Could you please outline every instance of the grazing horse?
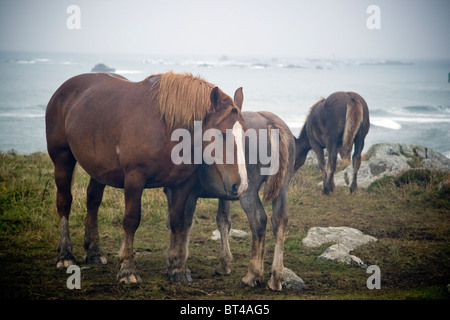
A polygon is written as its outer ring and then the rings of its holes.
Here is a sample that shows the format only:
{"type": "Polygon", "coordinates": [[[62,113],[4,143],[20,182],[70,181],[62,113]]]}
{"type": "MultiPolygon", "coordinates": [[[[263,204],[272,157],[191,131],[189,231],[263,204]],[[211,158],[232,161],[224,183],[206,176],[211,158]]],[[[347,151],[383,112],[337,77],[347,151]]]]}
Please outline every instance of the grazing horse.
{"type": "MultiPolygon", "coordinates": [[[[106,263],[105,255],[100,248],[97,221],[98,211],[106,185],[124,189],[125,213],[123,220],[124,235],[119,254],[120,269],[117,277],[120,282],[132,283],[140,281],[133,259],[133,240],[141,218],[141,198],[144,188],[170,187],[174,191],[170,213],[170,243],[167,254],[168,267],[167,272],[169,278],[191,278],[185,265],[187,257],[183,244],[187,235],[184,216],[187,198],[193,185],[197,180],[198,163],[191,162],[174,164],[171,151],[178,142],[172,141],[171,135],[176,128],[192,132],[196,121],[201,123],[203,131],[214,128],[224,133],[229,129],[247,129],[240,110],[229,97],[218,88],[202,79],[188,74],[169,73],[150,76],[140,82],[132,82],[118,75],[101,73],[80,75],[67,80],[54,94],[48,104],[46,112],[46,132],[48,152],[54,164],[54,172],[57,189],[57,210],[60,217],[60,237],[57,256],[57,268],[76,264],[69,232],[69,215],[72,201],[71,186],[74,168],[77,162],[91,176],[87,192],[87,214],[85,228],[84,247],[87,253],[85,261],[93,263],[106,263]]],[[[235,160],[234,164],[212,164],[222,177],[223,192],[232,196],[242,195],[247,186],[246,170],[238,167],[235,160]]],[[[243,156],[244,150],[236,145],[238,155],[243,156]]],[[[203,141],[199,144],[203,150],[210,143],[203,141]]],[[[194,154],[194,142],[190,143],[194,154]]]]}
{"type": "MultiPolygon", "coordinates": [[[[272,201],[273,214],[271,218],[275,240],[275,247],[271,277],[268,283],[269,289],[281,291],[284,272],[283,258],[284,242],[287,231],[288,216],[287,207],[287,194],[290,180],[294,172],[295,138],[286,124],[277,116],[269,112],[243,112],[243,117],[250,131],[255,133],[253,142],[247,132],[244,136],[249,136],[250,145],[246,143],[245,156],[249,182],[247,191],[241,197],[231,196],[223,193],[219,172],[213,166],[205,166],[200,169],[198,182],[193,189],[186,205],[185,217],[188,217],[191,224],[198,198],[219,198],[219,203],[216,220],[221,236],[221,246],[218,265],[216,269],[216,274],[229,274],[231,270],[232,255],[230,250],[228,238],[231,226],[230,209],[230,200],[239,200],[248,218],[252,235],[252,250],[247,274],[242,278],[241,285],[253,287],[259,283],[263,275],[264,268],[265,237],[267,217],[258,193],[265,181],[263,196],[265,202],[272,201]],[[277,170],[263,175],[261,169],[267,168],[268,164],[263,162],[260,157],[255,161],[256,153],[268,153],[272,154],[270,165],[278,161],[277,170]],[[259,149],[255,152],[254,146],[261,146],[261,139],[268,141],[268,151],[259,149]],[[278,130],[278,136],[274,135],[272,130],[278,130]]],[[[235,104],[241,108],[243,100],[242,87],[235,92],[235,104]]],[[[172,192],[169,188],[165,188],[166,195],[170,196],[172,192]]]]}
{"type": "Polygon", "coordinates": [[[350,188],[352,194],[357,188],[357,176],[361,161],[361,155],[364,145],[364,140],[369,130],[370,124],[368,107],[366,102],[359,94],[352,92],[335,92],[326,99],[322,99],[312,106],[298,138],[295,139],[296,145],[296,149],[295,172],[304,164],[309,149],[313,149],[317,156],[319,164],[323,177],[323,194],[327,195],[334,190],[334,173],[336,169],[337,154],[339,153],[343,159],[350,159],[351,152],[354,144],[354,152],[352,157],[353,173],[353,179],[350,188]],[[328,160],[327,167],[325,167],[324,152],[325,147],[328,151],[328,160]]]}

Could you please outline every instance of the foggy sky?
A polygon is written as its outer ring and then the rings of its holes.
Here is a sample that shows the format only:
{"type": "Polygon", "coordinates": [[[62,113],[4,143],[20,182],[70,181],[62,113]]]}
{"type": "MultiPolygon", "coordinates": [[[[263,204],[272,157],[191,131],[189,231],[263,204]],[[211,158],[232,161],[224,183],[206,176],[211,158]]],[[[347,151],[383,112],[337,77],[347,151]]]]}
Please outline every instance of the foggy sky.
{"type": "Polygon", "coordinates": [[[440,58],[450,59],[450,1],[446,0],[318,0],[314,1],[264,0],[172,0],[156,1],[133,0],[129,1],[81,0],[0,0],[0,51],[66,52],[191,55],[293,57],[406,59],[440,58]],[[370,14],[366,13],[368,5],[377,4],[381,10],[381,30],[369,30],[365,24],[370,14]],[[69,30],[65,24],[69,16],[66,12],[68,5],[78,5],[81,11],[80,30],[69,30]]]}

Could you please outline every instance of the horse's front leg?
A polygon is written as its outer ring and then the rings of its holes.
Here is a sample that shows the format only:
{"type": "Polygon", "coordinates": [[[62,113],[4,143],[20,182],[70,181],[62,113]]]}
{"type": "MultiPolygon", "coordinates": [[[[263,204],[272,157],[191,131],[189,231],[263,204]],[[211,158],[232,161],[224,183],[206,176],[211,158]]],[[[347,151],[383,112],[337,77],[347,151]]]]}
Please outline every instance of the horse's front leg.
{"type": "Polygon", "coordinates": [[[141,215],[141,199],[145,183],[145,177],[136,170],[126,174],[125,179],[124,191],[125,197],[125,215],[123,220],[124,236],[122,244],[119,253],[120,270],[117,276],[119,282],[130,283],[140,282],[141,279],[136,270],[133,257],[133,245],[135,233],[140,223],[141,215]]]}
{"type": "Polygon", "coordinates": [[[311,141],[311,145],[317,157],[318,161],[319,167],[322,173],[323,189],[322,193],[324,194],[328,194],[330,192],[329,191],[326,186],[327,182],[327,171],[325,165],[324,149],[316,142],[311,141]]]}
{"type": "Polygon", "coordinates": [[[245,194],[240,199],[242,207],[247,215],[252,233],[252,248],[249,267],[246,275],[242,279],[240,286],[243,287],[247,286],[254,287],[259,283],[263,275],[264,271],[265,234],[267,221],[267,217],[258,195],[258,191],[252,188],[251,190],[247,190],[245,194]]]}
{"type": "Polygon", "coordinates": [[[222,275],[229,274],[231,270],[232,255],[229,244],[229,233],[231,226],[231,220],[229,215],[230,207],[230,201],[223,199],[219,199],[219,205],[216,218],[216,222],[221,236],[221,246],[220,250],[219,263],[215,270],[216,274],[222,275]]]}
{"type": "Polygon", "coordinates": [[[191,282],[192,278],[190,274],[190,270],[186,267],[186,263],[188,256],[188,248],[192,223],[193,216],[197,199],[198,198],[195,194],[191,193],[192,188],[196,180],[195,175],[179,186],[171,189],[171,204],[169,208],[170,241],[167,253],[167,275],[170,280],[178,282],[183,281],[191,282]]]}

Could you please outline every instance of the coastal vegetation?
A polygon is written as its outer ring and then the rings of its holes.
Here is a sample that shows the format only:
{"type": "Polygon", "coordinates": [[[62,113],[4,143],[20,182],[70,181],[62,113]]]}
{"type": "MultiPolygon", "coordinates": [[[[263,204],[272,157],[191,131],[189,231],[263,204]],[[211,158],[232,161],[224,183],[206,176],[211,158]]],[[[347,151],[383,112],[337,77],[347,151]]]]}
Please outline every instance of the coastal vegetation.
{"type": "MultiPolygon", "coordinates": [[[[448,299],[447,285],[450,281],[450,199],[448,184],[450,174],[430,171],[406,172],[399,176],[387,176],[374,182],[367,188],[361,188],[354,194],[350,194],[347,187],[339,187],[328,196],[321,195],[321,174],[318,168],[306,165],[297,172],[291,182],[288,196],[289,212],[288,235],[285,242],[284,265],[302,278],[307,286],[301,291],[286,289],[278,293],[266,289],[275,243],[269,219],[266,236],[265,274],[262,285],[255,288],[240,288],[239,284],[247,269],[252,238],[231,238],[230,243],[234,259],[231,274],[224,276],[215,275],[214,270],[219,261],[219,242],[211,239],[212,232],[216,229],[215,214],[219,202],[215,199],[199,199],[195,215],[189,250],[188,265],[192,273],[193,283],[172,283],[165,276],[169,233],[166,227],[167,202],[162,189],[146,189],[142,198],[142,218],[134,243],[135,262],[143,282],[131,285],[118,284],[116,277],[119,266],[117,254],[123,234],[122,221],[124,209],[123,190],[107,187],[99,213],[100,243],[108,259],[107,265],[93,265],[85,263],[83,246],[86,190],[90,177],[77,166],[73,187],[73,201],[70,222],[74,253],[81,271],[81,289],[68,290],[66,269],[56,269],[56,248],[59,236],[59,218],[56,211],[53,166],[46,153],[23,155],[11,151],[0,153],[0,282],[2,298],[39,300],[70,299],[232,299],[252,299],[448,299]],[[367,264],[379,266],[381,273],[381,288],[369,290],[366,283],[370,274],[358,266],[326,262],[317,258],[328,245],[317,248],[305,248],[302,243],[310,227],[345,226],[355,228],[378,239],[359,248],[352,252],[367,264]]],[[[232,228],[250,232],[245,214],[237,201],[231,207],[232,228]]],[[[265,204],[266,212],[271,217],[271,204],[265,204]]]]}

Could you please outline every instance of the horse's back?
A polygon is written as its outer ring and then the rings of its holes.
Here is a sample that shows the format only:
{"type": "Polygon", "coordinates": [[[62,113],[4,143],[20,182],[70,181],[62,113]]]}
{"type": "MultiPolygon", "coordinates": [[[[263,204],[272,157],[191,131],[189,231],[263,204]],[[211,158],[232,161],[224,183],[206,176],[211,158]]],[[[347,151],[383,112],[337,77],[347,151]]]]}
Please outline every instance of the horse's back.
{"type": "MultiPolygon", "coordinates": [[[[257,112],[243,112],[243,117],[249,129],[258,130],[265,129],[267,130],[272,129],[279,130],[279,137],[280,141],[279,148],[279,153],[280,169],[284,167],[282,177],[289,177],[287,181],[289,181],[293,173],[295,158],[295,139],[290,129],[282,119],[273,113],[266,111],[261,111],[257,112]]],[[[258,161],[256,165],[257,169],[255,176],[258,176],[264,180],[270,176],[260,175],[260,169],[263,165],[258,161]]],[[[249,148],[246,146],[247,159],[249,159],[249,148]]],[[[258,153],[267,152],[267,150],[258,150],[258,153]]],[[[251,166],[248,166],[248,172],[252,172],[251,166]]],[[[269,136],[268,138],[270,141],[270,131],[266,132],[269,136]]],[[[280,171],[279,171],[273,176],[277,176],[280,171]]],[[[260,130],[258,135],[261,135],[260,130]]]]}
{"type": "Polygon", "coordinates": [[[123,186],[123,175],[116,172],[123,172],[122,162],[130,162],[137,161],[141,158],[153,158],[154,154],[160,152],[160,146],[156,144],[145,144],[141,141],[161,141],[167,138],[159,123],[159,119],[149,91],[151,84],[147,79],[142,82],[131,82],[118,75],[101,73],[81,74],[64,82],[51,98],[46,110],[46,125],[47,147],[51,157],[57,157],[61,150],[69,150],[82,167],[93,177],[102,183],[114,186],[123,186]]]}

